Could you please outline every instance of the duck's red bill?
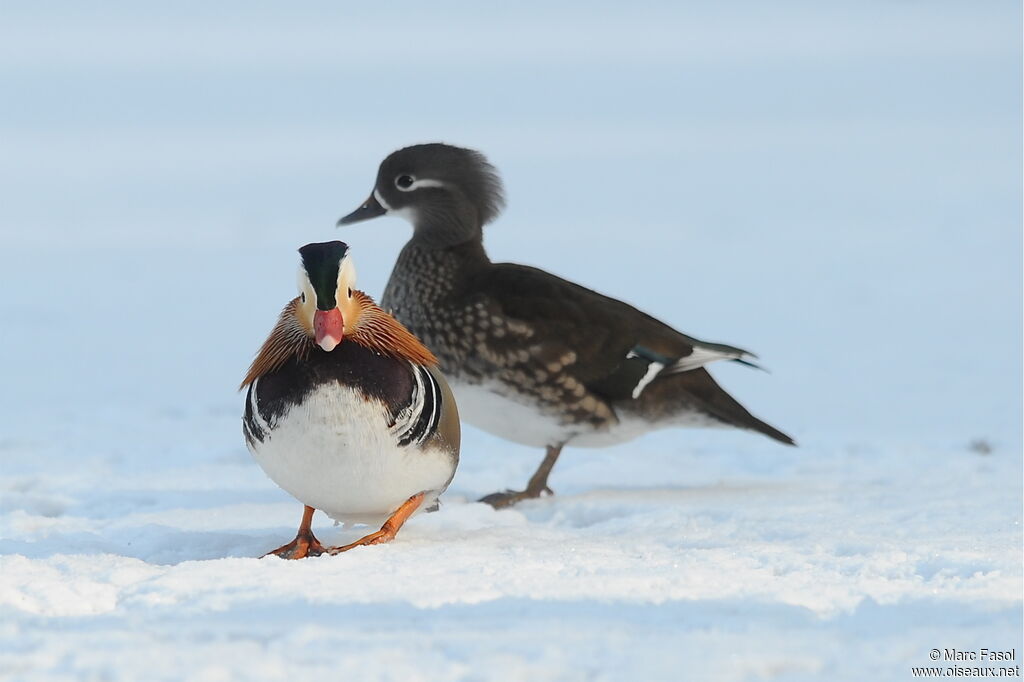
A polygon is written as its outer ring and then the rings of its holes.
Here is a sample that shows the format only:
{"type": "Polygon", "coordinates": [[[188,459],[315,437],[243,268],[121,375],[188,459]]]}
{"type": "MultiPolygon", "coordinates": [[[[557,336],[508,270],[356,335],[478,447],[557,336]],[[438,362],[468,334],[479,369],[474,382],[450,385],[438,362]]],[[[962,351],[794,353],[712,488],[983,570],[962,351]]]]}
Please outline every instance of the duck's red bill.
{"type": "Polygon", "coordinates": [[[342,341],[344,328],[343,318],[340,309],[336,308],[328,311],[317,310],[314,315],[314,330],[316,343],[325,351],[331,351],[342,341]]]}

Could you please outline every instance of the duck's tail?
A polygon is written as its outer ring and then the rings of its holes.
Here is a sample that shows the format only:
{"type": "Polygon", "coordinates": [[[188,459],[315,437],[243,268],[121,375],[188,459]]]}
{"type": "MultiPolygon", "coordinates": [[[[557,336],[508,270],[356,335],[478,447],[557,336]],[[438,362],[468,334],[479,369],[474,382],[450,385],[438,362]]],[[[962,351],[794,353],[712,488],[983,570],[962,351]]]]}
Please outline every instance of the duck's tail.
{"type": "Polygon", "coordinates": [[[687,412],[702,414],[716,421],[732,426],[759,432],[783,444],[796,446],[793,438],[753,415],[718,384],[706,369],[698,368],[660,377],[647,390],[641,398],[644,402],[650,401],[661,406],[683,402],[687,412]]]}

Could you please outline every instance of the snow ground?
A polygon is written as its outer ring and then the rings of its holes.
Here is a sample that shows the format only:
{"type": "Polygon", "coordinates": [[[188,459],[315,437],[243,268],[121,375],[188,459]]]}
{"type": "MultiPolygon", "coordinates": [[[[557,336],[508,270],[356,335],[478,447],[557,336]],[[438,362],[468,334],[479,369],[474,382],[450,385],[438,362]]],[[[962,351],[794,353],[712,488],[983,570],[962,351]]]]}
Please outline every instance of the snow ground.
{"type": "MultiPolygon", "coordinates": [[[[180,4],[156,14],[133,3],[4,8],[0,31],[0,85],[10,103],[0,113],[0,528],[0,678],[16,680],[274,680],[297,674],[363,679],[744,680],[902,680],[936,648],[1022,650],[1020,8],[1014,3],[653,3],[647,6],[518,4],[499,15],[442,2],[349,9],[321,2],[286,13],[269,4],[180,4]],[[300,562],[253,559],[293,535],[301,507],[265,479],[242,445],[236,384],[292,287],[297,245],[338,237],[352,243],[364,289],[378,295],[408,228],[393,219],[335,232],[331,224],[366,196],[380,158],[399,144],[438,138],[482,148],[505,174],[511,205],[486,238],[494,257],[539,265],[631,301],[692,334],[752,348],[773,372],[723,366],[714,372],[752,410],[797,437],[801,448],[787,449],[750,434],[672,430],[607,450],[567,450],[552,477],[558,496],[497,513],[471,500],[526,480],[541,455],[467,428],[462,465],[439,513],[413,518],[393,544],[300,562]]],[[[356,537],[319,519],[316,530],[327,543],[356,537]]]]}
{"type": "MultiPolygon", "coordinates": [[[[301,508],[268,482],[237,442],[236,415],[196,409],[159,414],[130,410],[94,417],[98,422],[67,425],[53,443],[6,443],[0,600],[6,613],[0,668],[14,679],[241,679],[284,679],[288,670],[361,679],[904,679],[937,646],[1008,648],[1020,639],[1020,466],[1013,456],[906,447],[831,447],[823,443],[785,450],[755,440],[723,453],[710,433],[689,439],[657,435],[627,449],[568,453],[557,474],[559,496],[498,513],[470,499],[528,475],[535,458],[474,433],[466,444],[467,459],[440,512],[413,518],[393,544],[300,562],[252,559],[292,537],[301,508]],[[167,442],[160,457],[135,462],[125,445],[103,445],[116,432],[120,443],[167,442]],[[77,457],[60,456],[62,442],[79,443],[77,457]],[[57,472],[39,462],[62,462],[57,472]]],[[[321,518],[317,533],[331,543],[355,539],[360,529],[337,530],[321,518]]]]}

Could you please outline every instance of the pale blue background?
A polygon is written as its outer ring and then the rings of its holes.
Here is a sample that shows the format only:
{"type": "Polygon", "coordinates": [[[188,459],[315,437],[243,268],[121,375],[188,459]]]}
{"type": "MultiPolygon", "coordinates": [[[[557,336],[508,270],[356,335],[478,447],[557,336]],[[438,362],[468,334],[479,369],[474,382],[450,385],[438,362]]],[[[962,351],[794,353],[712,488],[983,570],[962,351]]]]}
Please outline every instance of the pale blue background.
{"type": "Polygon", "coordinates": [[[1013,451],[1019,444],[1021,396],[1021,12],[1017,2],[907,2],[564,3],[162,3],[5,3],[0,28],[0,250],[4,429],[17,432],[22,417],[58,408],[74,414],[98,404],[167,407],[196,402],[236,410],[234,386],[293,285],[294,249],[305,242],[341,237],[354,247],[363,287],[378,297],[409,228],[393,218],[336,231],[332,224],[368,194],[380,159],[398,146],[437,139],[482,149],[506,177],[510,208],[486,233],[492,257],[537,265],[623,298],[692,334],[754,349],[773,374],[722,366],[716,375],[752,409],[807,442],[941,441],[947,445],[985,437],[1013,451]]]}
{"type": "MultiPolygon", "coordinates": [[[[61,2],[0,4],[0,669],[23,679],[283,679],[287,677],[418,679],[906,680],[932,647],[1009,648],[1021,640],[1021,9],[1013,1],[570,2],[61,2]],[[712,371],[743,403],[801,441],[795,450],[743,431],[669,430],[598,452],[567,447],[550,480],[559,495],[496,513],[473,499],[526,481],[541,453],[466,428],[459,468],[440,513],[414,518],[394,544],[295,563],[251,559],[292,537],[300,505],[266,478],[243,447],[237,382],[295,286],[298,245],[340,237],[352,244],[363,288],[378,297],[410,228],[394,218],[336,230],[333,223],[368,196],[380,160],[396,147],[435,139],[479,148],[506,179],[510,207],[485,234],[492,258],[535,264],[636,304],[690,334],[755,350],[771,374],[729,364],[712,371]]],[[[357,538],[316,515],[315,531],[328,545],[357,538]]]]}

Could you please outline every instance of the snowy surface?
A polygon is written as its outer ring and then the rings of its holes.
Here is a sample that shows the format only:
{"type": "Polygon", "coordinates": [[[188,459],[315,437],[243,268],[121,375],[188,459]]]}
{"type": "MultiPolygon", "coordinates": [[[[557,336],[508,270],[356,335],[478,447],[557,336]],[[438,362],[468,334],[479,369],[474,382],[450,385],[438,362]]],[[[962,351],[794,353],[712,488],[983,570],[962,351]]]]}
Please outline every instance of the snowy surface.
{"type": "MultiPolygon", "coordinates": [[[[0,380],[0,680],[271,680],[297,676],[379,680],[903,680],[937,648],[1022,650],[1020,9],[1017,3],[856,2],[584,4],[514,3],[500,9],[444,2],[375,4],[180,3],[157,10],[127,3],[4,6],[0,32],[0,380]],[[241,443],[238,380],[292,289],[299,244],[340,237],[352,244],[363,288],[378,296],[409,228],[390,218],[337,232],[332,223],[367,196],[380,158],[399,145],[437,139],[478,147],[503,170],[511,204],[486,237],[493,257],[538,265],[635,303],[689,333],[757,351],[771,374],[724,366],[714,372],[754,412],[797,437],[800,448],[785,448],[753,435],[720,431],[666,431],[606,450],[567,450],[551,478],[558,495],[498,513],[472,500],[525,481],[542,455],[467,428],[460,469],[439,513],[412,518],[394,543],[296,563],[253,558],[292,538],[302,508],[263,476],[241,443]]],[[[314,529],[326,543],[357,538],[318,516],[314,529]]]]}

